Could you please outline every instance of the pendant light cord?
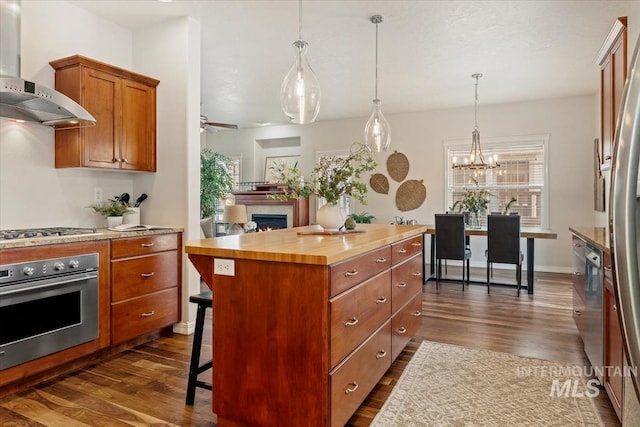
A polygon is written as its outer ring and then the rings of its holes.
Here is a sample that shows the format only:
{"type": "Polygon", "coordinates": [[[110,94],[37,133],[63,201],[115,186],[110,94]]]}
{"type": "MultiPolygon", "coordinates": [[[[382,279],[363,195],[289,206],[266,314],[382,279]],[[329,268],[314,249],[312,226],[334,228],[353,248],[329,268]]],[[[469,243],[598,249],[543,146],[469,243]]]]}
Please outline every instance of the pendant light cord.
{"type": "Polygon", "coordinates": [[[375,44],[376,48],[375,53],[375,64],[376,62],[375,71],[375,99],[378,99],[378,24],[376,21],[376,40],[375,44]]]}
{"type": "Polygon", "coordinates": [[[302,40],[301,31],[302,33],[302,0],[299,0],[299,36],[298,40],[302,40]]]}
{"type": "Polygon", "coordinates": [[[475,128],[473,129],[477,130],[478,129],[477,122],[478,99],[478,81],[481,74],[475,74],[474,76],[476,80],[475,87],[475,128]]]}

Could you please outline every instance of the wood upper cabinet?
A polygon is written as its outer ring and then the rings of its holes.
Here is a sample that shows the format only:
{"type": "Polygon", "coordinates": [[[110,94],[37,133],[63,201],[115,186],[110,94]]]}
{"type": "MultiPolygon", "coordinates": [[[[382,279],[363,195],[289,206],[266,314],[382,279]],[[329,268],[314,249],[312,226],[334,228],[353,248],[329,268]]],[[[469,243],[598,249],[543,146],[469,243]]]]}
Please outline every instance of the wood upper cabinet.
{"type": "Polygon", "coordinates": [[[606,166],[610,165],[614,150],[614,137],[617,117],[620,109],[621,98],[626,78],[627,68],[627,17],[620,17],[616,21],[598,55],[597,60],[601,70],[601,134],[600,159],[602,164],[606,166]]]}
{"type": "Polygon", "coordinates": [[[55,163],[56,168],[84,167],[156,172],[156,87],[160,81],[77,55],[55,61],[50,63],[56,71],[55,88],[80,104],[96,118],[96,125],[79,129],[56,130],[55,163]]]}

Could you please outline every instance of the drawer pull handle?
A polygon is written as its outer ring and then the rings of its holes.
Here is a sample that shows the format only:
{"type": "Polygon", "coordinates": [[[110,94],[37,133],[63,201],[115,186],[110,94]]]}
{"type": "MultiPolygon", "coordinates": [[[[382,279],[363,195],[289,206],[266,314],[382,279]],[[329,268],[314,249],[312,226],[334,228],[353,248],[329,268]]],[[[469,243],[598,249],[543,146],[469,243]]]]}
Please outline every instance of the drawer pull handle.
{"type": "Polygon", "coordinates": [[[154,245],[154,243],[152,242],[150,243],[143,243],[142,242],[141,247],[153,247],[154,245]]]}
{"type": "Polygon", "coordinates": [[[349,277],[358,275],[360,273],[355,269],[351,271],[348,271],[344,273],[345,277],[349,277]]]}
{"type": "Polygon", "coordinates": [[[376,300],[376,304],[381,304],[386,302],[387,300],[387,298],[383,296],[384,297],[381,297],[376,300]]]}
{"type": "Polygon", "coordinates": [[[407,283],[405,282],[401,282],[398,284],[397,285],[398,288],[403,288],[407,287],[407,283]]]}
{"type": "Polygon", "coordinates": [[[123,158],[122,160],[124,163],[128,163],[128,159],[127,158],[123,158]]]}
{"type": "Polygon", "coordinates": [[[617,312],[617,306],[614,304],[612,307],[613,311],[616,312],[617,312]]]}
{"type": "Polygon", "coordinates": [[[403,254],[407,252],[407,249],[403,248],[400,249],[396,252],[403,254]]]}
{"type": "Polygon", "coordinates": [[[416,272],[412,274],[415,275],[413,276],[419,277],[423,274],[420,272],[416,272]]]}
{"type": "Polygon", "coordinates": [[[610,271],[612,270],[611,266],[604,266],[604,268],[605,270],[610,271]]]}
{"type": "Polygon", "coordinates": [[[349,385],[352,387],[349,387],[349,386],[345,388],[345,394],[349,394],[355,392],[358,388],[359,386],[355,381],[349,385]]]}
{"type": "Polygon", "coordinates": [[[415,247],[419,247],[423,245],[422,244],[418,242],[412,242],[411,245],[415,247]]]}
{"type": "Polygon", "coordinates": [[[353,317],[344,323],[345,327],[348,327],[357,325],[359,321],[356,317],[353,317]]]}
{"type": "Polygon", "coordinates": [[[152,316],[155,314],[155,310],[152,310],[152,311],[140,314],[142,315],[140,316],[144,318],[152,316]]]}
{"type": "Polygon", "coordinates": [[[146,278],[154,276],[155,272],[152,272],[148,273],[141,273],[141,277],[146,278]]]}
{"type": "Polygon", "coordinates": [[[376,358],[379,359],[386,357],[387,353],[384,349],[382,349],[376,354],[376,358]]]}
{"type": "Polygon", "coordinates": [[[582,311],[578,310],[574,310],[574,314],[578,315],[582,315],[583,314],[582,311]]]}
{"type": "Polygon", "coordinates": [[[386,258],[382,257],[377,259],[376,258],[376,263],[383,263],[387,261],[386,258]]]}
{"type": "Polygon", "coordinates": [[[421,316],[421,311],[417,310],[413,313],[414,316],[419,317],[421,316]]]}
{"type": "Polygon", "coordinates": [[[573,274],[576,276],[581,276],[584,274],[580,272],[574,272],[573,274]]]}
{"type": "Polygon", "coordinates": [[[575,243],[574,246],[577,247],[582,247],[582,244],[578,243],[575,243]]]}
{"type": "Polygon", "coordinates": [[[406,333],[407,331],[406,327],[402,327],[398,328],[396,332],[400,335],[402,335],[406,333]]]}

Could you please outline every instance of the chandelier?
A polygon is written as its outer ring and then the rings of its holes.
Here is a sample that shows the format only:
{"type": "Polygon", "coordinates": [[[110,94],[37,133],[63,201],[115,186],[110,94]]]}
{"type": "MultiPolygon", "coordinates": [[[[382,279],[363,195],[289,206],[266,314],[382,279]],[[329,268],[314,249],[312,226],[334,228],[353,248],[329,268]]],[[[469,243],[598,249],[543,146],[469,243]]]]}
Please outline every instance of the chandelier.
{"type": "Polygon", "coordinates": [[[497,156],[498,155],[490,156],[488,163],[485,159],[480,146],[480,133],[478,130],[477,120],[478,102],[478,81],[482,74],[476,73],[471,76],[476,80],[475,85],[475,125],[472,134],[472,144],[469,156],[464,159],[463,163],[458,164],[456,157],[453,157],[452,162],[452,169],[471,170],[480,170],[493,169],[500,166],[497,156]]]}
{"type": "Polygon", "coordinates": [[[298,124],[313,123],[319,113],[321,97],[321,90],[318,80],[309,63],[307,57],[307,53],[308,43],[302,39],[302,1],[299,1],[299,33],[298,40],[293,43],[294,49],[294,61],[283,81],[280,92],[280,96],[281,106],[289,122],[298,124]]]}
{"type": "Polygon", "coordinates": [[[369,119],[366,124],[364,133],[365,139],[365,143],[373,151],[379,152],[382,150],[387,151],[390,145],[391,140],[390,127],[388,122],[381,112],[381,102],[378,98],[378,24],[382,23],[384,19],[382,15],[372,15],[369,20],[376,26],[376,39],[375,46],[376,50],[375,61],[375,98],[373,101],[373,111],[369,119]]]}

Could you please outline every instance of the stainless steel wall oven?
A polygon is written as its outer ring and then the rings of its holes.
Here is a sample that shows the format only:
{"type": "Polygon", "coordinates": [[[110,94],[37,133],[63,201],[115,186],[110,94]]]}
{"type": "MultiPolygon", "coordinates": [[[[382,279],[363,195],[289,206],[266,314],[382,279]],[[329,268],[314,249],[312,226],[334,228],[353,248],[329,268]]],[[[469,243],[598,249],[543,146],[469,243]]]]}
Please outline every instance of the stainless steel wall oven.
{"type": "Polygon", "coordinates": [[[98,274],[99,257],[97,253],[40,260],[4,265],[0,265],[0,371],[5,369],[68,348],[96,339],[98,335],[98,274]]]}

